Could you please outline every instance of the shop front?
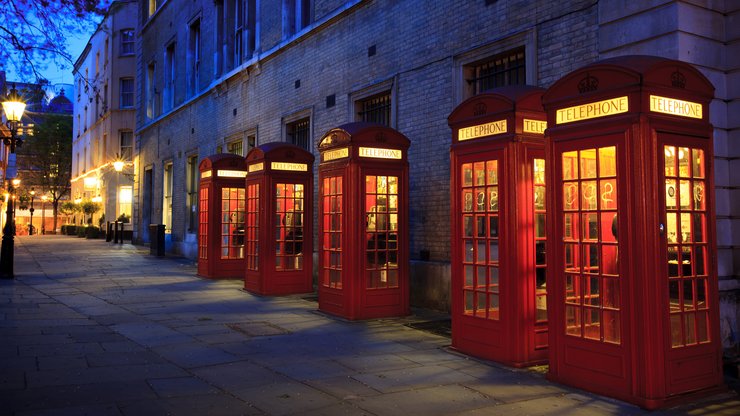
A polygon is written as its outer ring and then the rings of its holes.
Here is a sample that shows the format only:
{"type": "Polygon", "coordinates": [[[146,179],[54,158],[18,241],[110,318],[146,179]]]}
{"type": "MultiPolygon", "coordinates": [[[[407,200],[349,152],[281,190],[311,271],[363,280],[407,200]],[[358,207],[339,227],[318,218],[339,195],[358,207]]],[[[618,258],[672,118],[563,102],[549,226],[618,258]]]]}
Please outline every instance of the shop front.
{"type": "Polygon", "coordinates": [[[714,201],[712,127],[708,120],[713,87],[701,73],[687,63],[649,56],[628,56],[601,61],[572,72],[555,83],[542,97],[547,116],[548,240],[548,302],[550,351],[550,379],[654,409],[721,387],[721,345],[719,337],[714,201]]]}
{"type": "Polygon", "coordinates": [[[285,143],[268,143],[251,150],[247,156],[246,203],[246,228],[245,232],[246,256],[244,276],[245,280],[245,290],[262,295],[282,295],[313,292],[313,168],[314,156],[300,147],[285,143]]]}
{"type": "Polygon", "coordinates": [[[522,86],[492,90],[464,101],[447,118],[452,131],[451,161],[452,309],[452,347],[465,353],[519,367],[547,362],[547,339],[546,264],[545,260],[546,228],[544,134],[547,124],[541,101],[544,88],[522,86]]]}
{"type": "Polygon", "coordinates": [[[324,135],[319,144],[321,159],[319,170],[319,283],[319,310],[349,319],[364,319],[407,315],[409,311],[408,264],[408,169],[407,152],[410,141],[399,132],[381,125],[365,123],[350,123],[331,130],[324,135]]]}
{"type": "Polygon", "coordinates": [[[199,165],[200,177],[198,210],[198,275],[210,278],[239,278],[243,276],[244,265],[245,223],[245,182],[246,172],[243,157],[231,154],[217,154],[203,159],[199,165]]]}

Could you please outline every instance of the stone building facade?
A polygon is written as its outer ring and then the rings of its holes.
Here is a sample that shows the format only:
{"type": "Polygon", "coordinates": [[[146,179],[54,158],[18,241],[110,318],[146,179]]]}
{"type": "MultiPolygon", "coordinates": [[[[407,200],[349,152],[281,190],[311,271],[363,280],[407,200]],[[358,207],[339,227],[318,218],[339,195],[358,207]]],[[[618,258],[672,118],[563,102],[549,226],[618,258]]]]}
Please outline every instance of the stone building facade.
{"type": "MultiPolygon", "coordinates": [[[[97,226],[99,217],[112,222],[124,213],[130,218],[133,212],[133,166],[136,96],[135,89],[136,59],[135,53],[138,4],[133,0],[119,0],[112,3],[107,14],[89,40],[88,44],[74,65],[75,97],[70,97],[74,105],[73,134],[73,151],[71,189],[71,199],[78,203],[90,201],[100,204],[101,210],[95,214],[92,224],[97,226]],[[121,173],[115,171],[113,163],[118,160],[124,161],[127,165],[121,173]]],[[[78,219],[82,221],[82,214],[78,214],[78,219]]]]}
{"type": "Polygon", "coordinates": [[[449,162],[450,131],[446,116],[465,98],[492,86],[521,83],[547,87],[566,73],[599,59],[628,54],[652,54],[689,62],[701,70],[716,86],[716,96],[711,109],[715,132],[719,265],[723,328],[726,345],[736,342],[740,264],[740,194],[738,179],[729,175],[740,163],[738,118],[730,116],[738,105],[738,50],[740,5],[732,1],[684,1],[570,0],[566,1],[484,0],[425,1],[403,0],[140,0],[140,41],[137,45],[137,91],[139,96],[136,137],[135,234],[139,242],[149,241],[147,223],[166,223],[168,251],[196,258],[197,162],[218,151],[245,154],[252,146],[274,141],[289,141],[305,146],[316,155],[316,143],[323,133],[341,124],[376,116],[373,105],[383,107],[381,120],[410,138],[410,249],[412,261],[412,304],[449,308],[450,243],[449,162]]]}

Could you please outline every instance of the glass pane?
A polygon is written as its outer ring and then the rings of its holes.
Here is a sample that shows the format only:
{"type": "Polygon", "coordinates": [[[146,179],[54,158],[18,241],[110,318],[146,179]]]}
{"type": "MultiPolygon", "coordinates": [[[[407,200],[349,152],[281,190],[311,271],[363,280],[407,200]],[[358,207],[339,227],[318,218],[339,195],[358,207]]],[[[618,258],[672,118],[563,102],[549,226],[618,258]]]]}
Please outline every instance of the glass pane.
{"type": "Polygon", "coordinates": [[[696,324],[695,318],[695,314],[691,313],[687,313],[689,314],[684,314],[684,319],[685,329],[684,327],[685,343],[688,345],[692,345],[697,343],[696,336],[695,328],[696,324]]]}
{"type": "Polygon", "coordinates": [[[690,177],[689,168],[689,148],[685,147],[680,147],[678,150],[678,157],[679,177],[690,177]]]}
{"type": "Polygon", "coordinates": [[[474,266],[468,265],[464,266],[465,272],[465,287],[469,288],[473,288],[474,284],[474,266]]]}
{"type": "Polygon", "coordinates": [[[602,232],[600,238],[601,242],[617,242],[618,238],[618,223],[617,214],[613,212],[606,212],[601,214],[601,228],[602,232]]]}
{"type": "Polygon", "coordinates": [[[578,179],[578,162],[577,151],[572,151],[570,152],[565,152],[562,154],[563,174],[563,179],[566,180],[578,179]]]}
{"type": "Polygon", "coordinates": [[[606,308],[616,309],[620,309],[620,283],[618,279],[614,278],[606,278],[602,280],[604,285],[603,296],[603,306],[606,308]]]}
{"type": "Polygon", "coordinates": [[[499,319],[499,295],[495,294],[490,294],[489,297],[490,302],[489,303],[489,317],[492,319],[499,319]]]}
{"type": "Polygon", "coordinates": [[[476,263],[486,263],[486,243],[483,241],[478,241],[477,244],[477,252],[476,263]]]}
{"type": "Polygon", "coordinates": [[[618,264],[618,249],[616,245],[604,244],[601,246],[602,254],[601,259],[602,273],[605,275],[612,275],[614,276],[619,275],[618,264]]]}
{"type": "Polygon", "coordinates": [[[616,148],[613,146],[609,147],[603,147],[599,149],[599,173],[601,177],[609,177],[616,176],[616,148]]]}
{"type": "Polygon", "coordinates": [[[580,159],[581,179],[591,178],[595,178],[597,174],[596,169],[596,149],[588,149],[580,151],[580,159]]]}
{"type": "Polygon", "coordinates": [[[579,193],[578,190],[578,183],[563,183],[563,202],[564,210],[577,210],[579,205],[578,202],[579,193]]]}
{"type": "Polygon", "coordinates": [[[684,311],[691,311],[695,310],[693,302],[694,300],[693,283],[691,279],[687,279],[683,281],[683,301],[684,311]]]}
{"type": "Polygon", "coordinates": [[[700,149],[692,149],[693,154],[692,155],[692,173],[693,177],[698,178],[705,178],[705,170],[704,151],[700,149]]]}
{"type": "Polygon", "coordinates": [[[670,314],[671,338],[671,343],[672,347],[679,347],[683,345],[682,329],[681,318],[681,314],[670,314]]]}
{"type": "Polygon", "coordinates": [[[545,159],[539,159],[535,158],[533,161],[533,165],[534,173],[533,180],[535,184],[545,184],[545,159]]]}
{"type": "Polygon", "coordinates": [[[598,240],[599,237],[598,232],[598,218],[596,213],[588,213],[583,215],[583,228],[584,226],[583,235],[583,240],[598,240]]]}
{"type": "Polygon", "coordinates": [[[606,342],[618,344],[621,343],[621,327],[619,319],[620,315],[618,311],[603,310],[603,321],[604,341],[606,342]]]}
{"type": "Polygon", "coordinates": [[[499,234],[498,220],[498,216],[494,215],[490,215],[492,216],[489,216],[489,223],[490,237],[493,238],[497,238],[499,234]]]}
{"type": "Polygon", "coordinates": [[[490,290],[494,292],[498,292],[499,280],[499,271],[498,267],[489,267],[490,281],[490,290]]]}
{"type": "Polygon", "coordinates": [[[473,311],[474,305],[474,292],[470,291],[465,291],[465,313],[470,315],[473,311]]]}
{"type": "Polygon", "coordinates": [[[672,179],[666,179],[666,208],[670,210],[672,209],[676,209],[677,205],[677,201],[676,180],[672,179]]]}
{"type": "Polygon", "coordinates": [[[546,196],[545,191],[545,186],[539,186],[539,185],[534,187],[534,200],[535,210],[544,210],[546,201],[545,200],[546,196]]]}
{"type": "Polygon", "coordinates": [[[475,211],[481,212],[486,210],[486,193],[484,189],[482,188],[476,188],[475,193],[476,191],[475,207],[475,211]]]}
{"type": "Polygon", "coordinates": [[[690,207],[692,198],[691,191],[688,180],[680,180],[679,183],[679,188],[680,208],[688,210],[690,207]]]}
{"type": "Polygon", "coordinates": [[[368,193],[375,193],[377,184],[376,177],[371,175],[369,175],[365,177],[366,184],[366,188],[365,192],[368,193]]]}
{"type": "Polygon", "coordinates": [[[678,243],[678,234],[677,217],[676,213],[667,213],[666,218],[666,237],[668,243],[678,243]]]}
{"type": "Polygon", "coordinates": [[[700,312],[696,314],[696,330],[697,342],[702,343],[709,341],[708,324],[708,313],[704,312],[700,312]]]}
{"type": "Polygon", "coordinates": [[[696,289],[696,305],[699,310],[707,309],[708,307],[706,295],[706,285],[707,279],[695,279],[696,289]]]}
{"type": "Polygon", "coordinates": [[[498,187],[489,187],[488,190],[488,210],[493,212],[498,211],[499,207],[499,200],[498,187]]]}
{"type": "Polygon", "coordinates": [[[564,216],[564,222],[563,226],[564,228],[564,240],[578,240],[579,236],[577,224],[578,224],[577,217],[580,214],[566,213],[564,216]]]}
{"type": "Polygon", "coordinates": [[[601,321],[600,310],[591,308],[584,308],[584,337],[590,339],[601,340],[601,321]]]}
{"type": "Polygon", "coordinates": [[[669,308],[670,312],[680,312],[681,310],[680,300],[679,285],[679,280],[670,280],[668,284],[669,286],[669,308]]]}
{"type": "Polygon", "coordinates": [[[705,192],[704,183],[700,181],[694,181],[693,196],[693,208],[696,210],[703,211],[706,209],[705,196],[705,192]]]}
{"type": "Polygon", "coordinates": [[[692,242],[692,236],[691,229],[692,231],[691,222],[691,214],[687,213],[681,213],[680,216],[681,240],[682,243],[688,243],[692,242]]]}
{"type": "Polygon", "coordinates": [[[546,265],[546,245],[545,241],[537,241],[535,244],[535,265],[546,265]]]}
{"type": "Polygon", "coordinates": [[[394,195],[398,194],[398,177],[394,176],[389,176],[388,179],[388,193],[390,194],[394,194],[394,195]]]}
{"type": "Polygon", "coordinates": [[[599,202],[601,210],[617,210],[617,195],[616,180],[612,179],[613,180],[604,180],[600,181],[599,202]]]}
{"type": "Polygon", "coordinates": [[[463,193],[463,212],[472,212],[473,208],[473,198],[472,191],[470,190],[465,190],[463,193]]]}
{"type": "Polygon", "coordinates": [[[566,305],[565,310],[565,326],[566,334],[570,335],[581,336],[581,325],[580,308],[576,306],[566,305]]]}
{"type": "Polygon", "coordinates": [[[492,262],[497,262],[499,259],[499,251],[498,242],[496,241],[490,241],[489,244],[489,261],[492,262]]]}
{"type": "Polygon", "coordinates": [[[586,292],[584,296],[584,304],[594,306],[600,305],[599,277],[591,277],[589,278],[584,278],[584,282],[587,284],[586,292]]]}
{"type": "Polygon", "coordinates": [[[472,168],[472,164],[468,163],[462,165],[462,185],[465,187],[469,187],[473,185],[472,168]]]}
{"type": "Polygon", "coordinates": [[[539,214],[535,214],[535,237],[540,238],[544,238],[546,233],[545,219],[546,215],[542,213],[537,213],[539,214]]]}
{"type": "Polygon", "coordinates": [[[480,238],[485,238],[486,236],[486,218],[483,216],[477,216],[476,219],[476,236],[480,238]]]}
{"type": "Polygon", "coordinates": [[[473,250],[474,250],[473,245],[473,241],[471,240],[465,240],[464,245],[464,261],[468,263],[472,263],[474,255],[473,250]]]}
{"type": "Polygon", "coordinates": [[[707,247],[702,245],[703,246],[698,245],[694,247],[694,276],[707,276],[707,270],[706,266],[705,259],[707,255],[706,253],[707,247]]]}
{"type": "Polygon", "coordinates": [[[597,199],[598,195],[596,181],[584,181],[581,185],[582,189],[581,190],[582,194],[581,209],[586,210],[597,210],[597,199]]]}
{"type": "Polygon", "coordinates": [[[492,185],[498,185],[498,160],[487,161],[487,184],[492,185]]]}
{"type": "Polygon", "coordinates": [[[474,182],[476,186],[486,185],[486,175],[484,162],[476,162],[474,165],[474,182]]]}
{"type": "Polygon", "coordinates": [[[486,293],[482,292],[476,292],[477,296],[476,305],[476,316],[480,316],[485,317],[486,313],[485,314],[487,304],[486,299],[486,293]]]}
{"type": "Polygon", "coordinates": [[[584,273],[596,274],[599,273],[600,267],[599,257],[598,252],[598,246],[595,244],[584,244],[584,254],[586,257],[584,260],[584,273]]]}
{"type": "Polygon", "coordinates": [[[565,300],[566,303],[576,304],[580,304],[580,289],[579,285],[580,279],[577,275],[566,275],[565,300]]]}
{"type": "Polygon", "coordinates": [[[675,158],[676,148],[672,146],[665,146],[664,149],[665,172],[665,176],[676,177],[676,170],[675,166],[676,160],[675,158]]]}
{"type": "Polygon", "coordinates": [[[578,244],[565,244],[565,267],[566,271],[580,271],[580,263],[578,257],[578,244]]]}
{"type": "Polygon", "coordinates": [[[466,237],[473,237],[473,218],[474,217],[467,215],[463,217],[463,235],[466,237]]]}

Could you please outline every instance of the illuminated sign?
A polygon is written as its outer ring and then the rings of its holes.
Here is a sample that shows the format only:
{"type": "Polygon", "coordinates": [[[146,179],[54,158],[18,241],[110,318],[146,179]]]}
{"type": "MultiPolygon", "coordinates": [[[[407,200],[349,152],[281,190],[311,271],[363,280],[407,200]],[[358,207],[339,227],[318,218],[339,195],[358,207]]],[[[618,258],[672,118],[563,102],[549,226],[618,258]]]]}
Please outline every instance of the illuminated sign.
{"type": "Polygon", "coordinates": [[[665,97],[650,95],[650,111],[692,118],[702,119],[702,104],[665,97]]]}
{"type": "Polygon", "coordinates": [[[613,115],[627,112],[629,109],[629,100],[627,96],[615,98],[610,99],[557,110],[556,117],[556,124],[562,124],[613,115]]]}
{"type": "Polygon", "coordinates": [[[264,163],[262,162],[254,164],[248,166],[248,172],[253,172],[262,171],[264,168],[264,163]]]}
{"type": "Polygon", "coordinates": [[[363,147],[359,147],[359,156],[362,157],[369,158],[392,159],[402,159],[402,151],[397,149],[375,148],[363,147]]]}
{"type": "Polygon", "coordinates": [[[523,121],[523,132],[526,133],[540,134],[544,134],[544,132],[547,127],[547,122],[540,120],[531,120],[524,118],[523,121]]]}
{"type": "Polygon", "coordinates": [[[292,171],[307,171],[307,164],[301,163],[274,162],[271,162],[271,170],[292,171]]]}
{"type": "Polygon", "coordinates": [[[201,178],[208,178],[212,176],[212,171],[210,170],[206,170],[208,171],[203,171],[201,174],[201,178]]]}
{"type": "Polygon", "coordinates": [[[460,141],[469,140],[481,137],[505,133],[507,132],[507,121],[505,120],[501,120],[483,124],[459,129],[458,134],[458,140],[460,141]]]}
{"type": "Polygon", "coordinates": [[[218,170],[217,172],[217,176],[220,177],[242,178],[246,178],[247,172],[243,171],[231,170],[218,170]]]}
{"type": "Polygon", "coordinates": [[[323,155],[323,161],[329,161],[337,159],[345,158],[349,156],[349,149],[345,147],[346,148],[342,148],[324,152],[323,155]]]}

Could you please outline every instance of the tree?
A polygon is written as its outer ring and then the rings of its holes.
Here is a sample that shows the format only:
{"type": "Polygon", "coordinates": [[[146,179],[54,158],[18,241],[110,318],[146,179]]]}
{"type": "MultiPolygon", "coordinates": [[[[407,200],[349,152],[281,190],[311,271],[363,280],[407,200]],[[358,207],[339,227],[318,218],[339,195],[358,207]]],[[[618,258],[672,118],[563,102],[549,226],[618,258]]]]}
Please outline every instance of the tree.
{"type": "Polygon", "coordinates": [[[95,202],[89,201],[85,201],[81,203],[80,207],[83,213],[90,216],[87,220],[87,224],[92,224],[92,218],[95,213],[101,210],[101,205],[95,202]]]}
{"type": "Polygon", "coordinates": [[[87,33],[93,30],[111,2],[111,0],[0,0],[0,62],[7,62],[21,78],[29,78],[32,74],[37,81],[43,79],[38,72],[47,68],[51,62],[62,68],[69,68],[75,62],[67,50],[66,41],[70,33],[87,33]]]}
{"type": "Polygon", "coordinates": [[[53,211],[53,230],[57,229],[59,201],[68,194],[71,176],[72,158],[72,117],[68,115],[50,115],[34,128],[34,135],[27,138],[22,147],[18,149],[19,157],[19,165],[22,157],[23,164],[28,163],[24,179],[28,186],[34,185],[40,188],[42,192],[48,192],[51,200],[53,211]]]}
{"type": "Polygon", "coordinates": [[[67,224],[69,224],[69,217],[79,211],[80,209],[79,205],[71,201],[65,201],[59,205],[59,212],[60,212],[66,216],[67,216],[67,224]]]}

